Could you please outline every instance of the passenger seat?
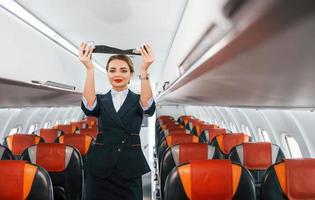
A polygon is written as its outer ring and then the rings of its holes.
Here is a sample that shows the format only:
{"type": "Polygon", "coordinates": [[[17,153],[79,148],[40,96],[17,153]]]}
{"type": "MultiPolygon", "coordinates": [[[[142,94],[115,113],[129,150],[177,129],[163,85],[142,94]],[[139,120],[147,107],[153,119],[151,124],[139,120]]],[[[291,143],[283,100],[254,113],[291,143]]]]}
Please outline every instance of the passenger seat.
{"type": "Polygon", "coordinates": [[[54,200],[53,192],[53,188],[51,180],[46,170],[39,166],[22,161],[16,160],[12,161],[6,160],[0,160],[0,181],[1,185],[0,190],[0,199],[5,200],[54,200]]]}
{"type": "Polygon", "coordinates": [[[158,157],[159,163],[163,155],[167,148],[177,144],[186,143],[198,143],[200,142],[199,137],[193,135],[183,134],[175,134],[177,135],[173,135],[167,136],[162,140],[158,149],[158,157]]]}
{"type": "Polygon", "coordinates": [[[80,153],[74,148],[68,145],[62,144],[47,143],[43,143],[30,147],[24,151],[21,157],[22,160],[25,160],[38,165],[41,166],[48,171],[51,178],[54,189],[54,195],[55,199],[77,200],[81,200],[83,191],[83,172],[82,159],[80,153]]]}
{"type": "Polygon", "coordinates": [[[220,150],[223,154],[225,158],[228,158],[228,156],[232,148],[237,145],[241,144],[245,142],[249,142],[250,138],[248,135],[241,133],[234,133],[230,134],[224,133],[226,134],[221,134],[215,137],[211,143],[210,144],[220,149],[220,150]]]}
{"type": "Polygon", "coordinates": [[[226,133],[227,133],[227,130],[222,128],[204,128],[201,133],[199,137],[205,142],[210,144],[215,137],[221,134],[226,133]]]}
{"type": "Polygon", "coordinates": [[[193,127],[192,131],[191,131],[193,135],[200,136],[204,130],[211,129],[216,129],[220,128],[216,125],[212,124],[197,124],[197,125],[193,127]]]}
{"type": "Polygon", "coordinates": [[[59,124],[61,125],[57,125],[56,128],[64,132],[64,134],[71,134],[75,133],[76,129],[76,126],[72,125],[64,124],[59,124]]]}
{"type": "Polygon", "coordinates": [[[161,188],[162,194],[163,197],[164,185],[167,177],[171,170],[175,167],[188,162],[195,160],[219,159],[223,159],[223,156],[218,149],[213,146],[207,145],[209,144],[191,143],[183,143],[185,144],[180,144],[174,145],[168,148],[162,158],[160,166],[161,166],[160,171],[160,184],[161,188]]]}
{"type": "Polygon", "coordinates": [[[0,145],[0,160],[14,160],[14,157],[12,153],[6,146],[0,145]]]}
{"type": "Polygon", "coordinates": [[[4,141],[4,146],[8,147],[12,153],[15,159],[19,159],[20,155],[22,154],[25,149],[35,144],[43,143],[45,141],[39,136],[35,135],[19,134],[14,134],[16,135],[11,135],[6,137],[4,141]]]}
{"type": "Polygon", "coordinates": [[[85,135],[93,137],[94,141],[95,140],[98,134],[98,129],[96,128],[83,128],[85,129],[80,129],[79,132],[80,135],[85,135]]]}
{"type": "Polygon", "coordinates": [[[69,134],[67,135],[63,135],[57,138],[56,141],[57,143],[69,145],[74,147],[78,149],[83,159],[83,163],[85,163],[86,157],[86,156],[94,144],[94,141],[92,137],[87,135],[69,134]]]}
{"type": "Polygon", "coordinates": [[[285,159],[284,161],[275,164],[268,168],[266,173],[264,179],[262,186],[261,194],[262,200],[315,200],[315,159],[285,159]]]}
{"type": "Polygon", "coordinates": [[[64,133],[61,130],[57,129],[52,129],[54,128],[48,129],[43,129],[43,128],[39,130],[37,134],[35,131],[35,135],[36,134],[43,138],[46,144],[47,143],[54,143],[55,139],[64,133]]]}
{"type": "Polygon", "coordinates": [[[283,153],[279,146],[268,142],[253,142],[249,143],[245,143],[235,146],[231,151],[228,158],[232,161],[240,164],[250,171],[254,179],[255,183],[257,199],[260,199],[260,194],[261,184],[263,180],[264,175],[268,167],[275,163],[280,161],[285,158],[283,153]]]}
{"type": "Polygon", "coordinates": [[[168,176],[165,185],[164,196],[165,196],[164,200],[233,200],[255,200],[255,189],[253,180],[248,170],[240,165],[232,163],[230,160],[204,160],[202,161],[193,161],[179,166],[173,169],[168,176]]]}

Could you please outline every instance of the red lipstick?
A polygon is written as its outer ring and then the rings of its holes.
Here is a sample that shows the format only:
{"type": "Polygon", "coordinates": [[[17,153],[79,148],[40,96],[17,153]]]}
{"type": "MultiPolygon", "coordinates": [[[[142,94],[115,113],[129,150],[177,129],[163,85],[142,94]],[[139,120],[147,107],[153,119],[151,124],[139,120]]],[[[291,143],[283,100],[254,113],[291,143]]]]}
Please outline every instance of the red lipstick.
{"type": "Polygon", "coordinates": [[[114,79],[115,82],[119,83],[123,81],[123,79],[114,79]]]}

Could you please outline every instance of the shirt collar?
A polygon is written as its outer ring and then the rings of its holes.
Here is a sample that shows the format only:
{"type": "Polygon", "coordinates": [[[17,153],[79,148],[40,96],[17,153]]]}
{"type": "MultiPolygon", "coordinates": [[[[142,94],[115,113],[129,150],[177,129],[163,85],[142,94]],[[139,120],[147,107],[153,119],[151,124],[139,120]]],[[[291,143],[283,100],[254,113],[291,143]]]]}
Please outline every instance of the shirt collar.
{"type": "Polygon", "coordinates": [[[122,91],[118,91],[112,88],[111,91],[111,95],[114,96],[112,95],[122,94],[127,95],[129,91],[129,89],[128,88],[122,91]]]}

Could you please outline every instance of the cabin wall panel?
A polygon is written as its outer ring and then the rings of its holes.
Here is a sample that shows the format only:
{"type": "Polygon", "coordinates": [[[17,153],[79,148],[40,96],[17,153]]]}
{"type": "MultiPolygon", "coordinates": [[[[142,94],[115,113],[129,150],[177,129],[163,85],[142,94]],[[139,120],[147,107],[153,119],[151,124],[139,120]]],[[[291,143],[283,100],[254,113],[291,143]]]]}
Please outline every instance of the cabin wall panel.
{"type": "Polygon", "coordinates": [[[20,133],[24,133],[25,128],[25,124],[29,116],[31,116],[34,111],[34,109],[28,108],[24,109],[19,109],[19,113],[18,111],[11,119],[8,124],[5,128],[5,135],[3,136],[7,136],[11,130],[12,129],[18,126],[22,126],[21,127],[20,133]]]}
{"type": "Polygon", "coordinates": [[[253,109],[241,109],[239,110],[243,110],[244,113],[246,113],[247,119],[251,121],[251,125],[252,133],[255,135],[256,141],[263,141],[262,134],[261,136],[259,132],[258,134],[258,128],[263,129],[261,130],[266,130],[272,142],[276,143],[278,142],[273,134],[272,128],[263,117],[260,112],[259,110],[253,109]]]}
{"type": "MultiPolygon", "coordinates": [[[[6,128],[9,124],[12,118],[20,112],[20,110],[18,109],[1,109],[0,112],[0,138],[2,138],[7,134],[9,133],[6,133],[6,128]]],[[[2,140],[1,141],[2,143],[2,140]]]]}
{"type": "Polygon", "coordinates": [[[297,142],[298,143],[301,150],[303,156],[308,157],[310,156],[310,153],[305,142],[301,133],[296,124],[289,115],[289,111],[283,110],[262,110],[262,112],[269,120],[272,124],[274,131],[274,136],[276,136],[278,140],[280,145],[285,152],[286,156],[290,157],[289,156],[289,152],[285,143],[284,137],[283,139],[284,134],[287,134],[293,137],[297,142]]]}
{"type": "Polygon", "coordinates": [[[291,116],[297,125],[298,129],[299,129],[302,136],[308,148],[311,157],[315,157],[315,133],[314,135],[315,129],[315,114],[314,112],[306,111],[290,111],[291,116]]]}
{"type": "Polygon", "coordinates": [[[53,126],[57,120],[61,120],[61,123],[64,123],[66,119],[70,121],[78,121],[82,119],[84,115],[80,107],[61,107],[56,108],[28,108],[6,109],[0,109],[0,137],[2,139],[8,135],[12,128],[19,126],[23,127],[19,133],[28,133],[30,126],[36,123],[38,124],[38,128],[42,128],[46,122],[50,122],[53,126]]]}
{"type": "Polygon", "coordinates": [[[223,120],[225,125],[225,128],[231,130],[232,130],[232,126],[231,128],[230,123],[231,121],[233,124],[233,120],[229,113],[227,113],[225,109],[221,107],[214,107],[213,109],[217,111],[219,114],[220,112],[220,115],[222,119],[220,119],[220,121],[223,120]]]}
{"type": "Polygon", "coordinates": [[[259,139],[257,135],[254,127],[255,127],[252,120],[248,117],[246,112],[243,110],[239,108],[230,108],[230,112],[233,117],[237,122],[238,131],[242,133],[244,131],[242,127],[242,125],[244,125],[248,127],[252,136],[254,141],[259,141],[259,139]]]}
{"type": "Polygon", "coordinates": [[[185,113],[186,113],[183,106],[169,105],[157,105],[156,114],[157,117],[161,115],[170,115],[174,117],[176,121],[181,115],[185,115],[185,113]]]}

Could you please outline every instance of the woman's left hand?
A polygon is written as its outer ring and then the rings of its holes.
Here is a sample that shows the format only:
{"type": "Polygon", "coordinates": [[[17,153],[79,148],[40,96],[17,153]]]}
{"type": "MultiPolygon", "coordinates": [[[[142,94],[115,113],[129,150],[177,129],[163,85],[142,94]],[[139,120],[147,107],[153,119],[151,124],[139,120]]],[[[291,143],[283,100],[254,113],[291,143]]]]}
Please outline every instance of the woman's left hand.
{"type": "Polygon", "coordinates": [[[152,51],[152,50],[149,44],[144,44],[144,45],[140,47],[140,50],[143,60],[141,67],[141,71],[147,71],[149,67],[154,61],[154,57],[152,51]]]}

